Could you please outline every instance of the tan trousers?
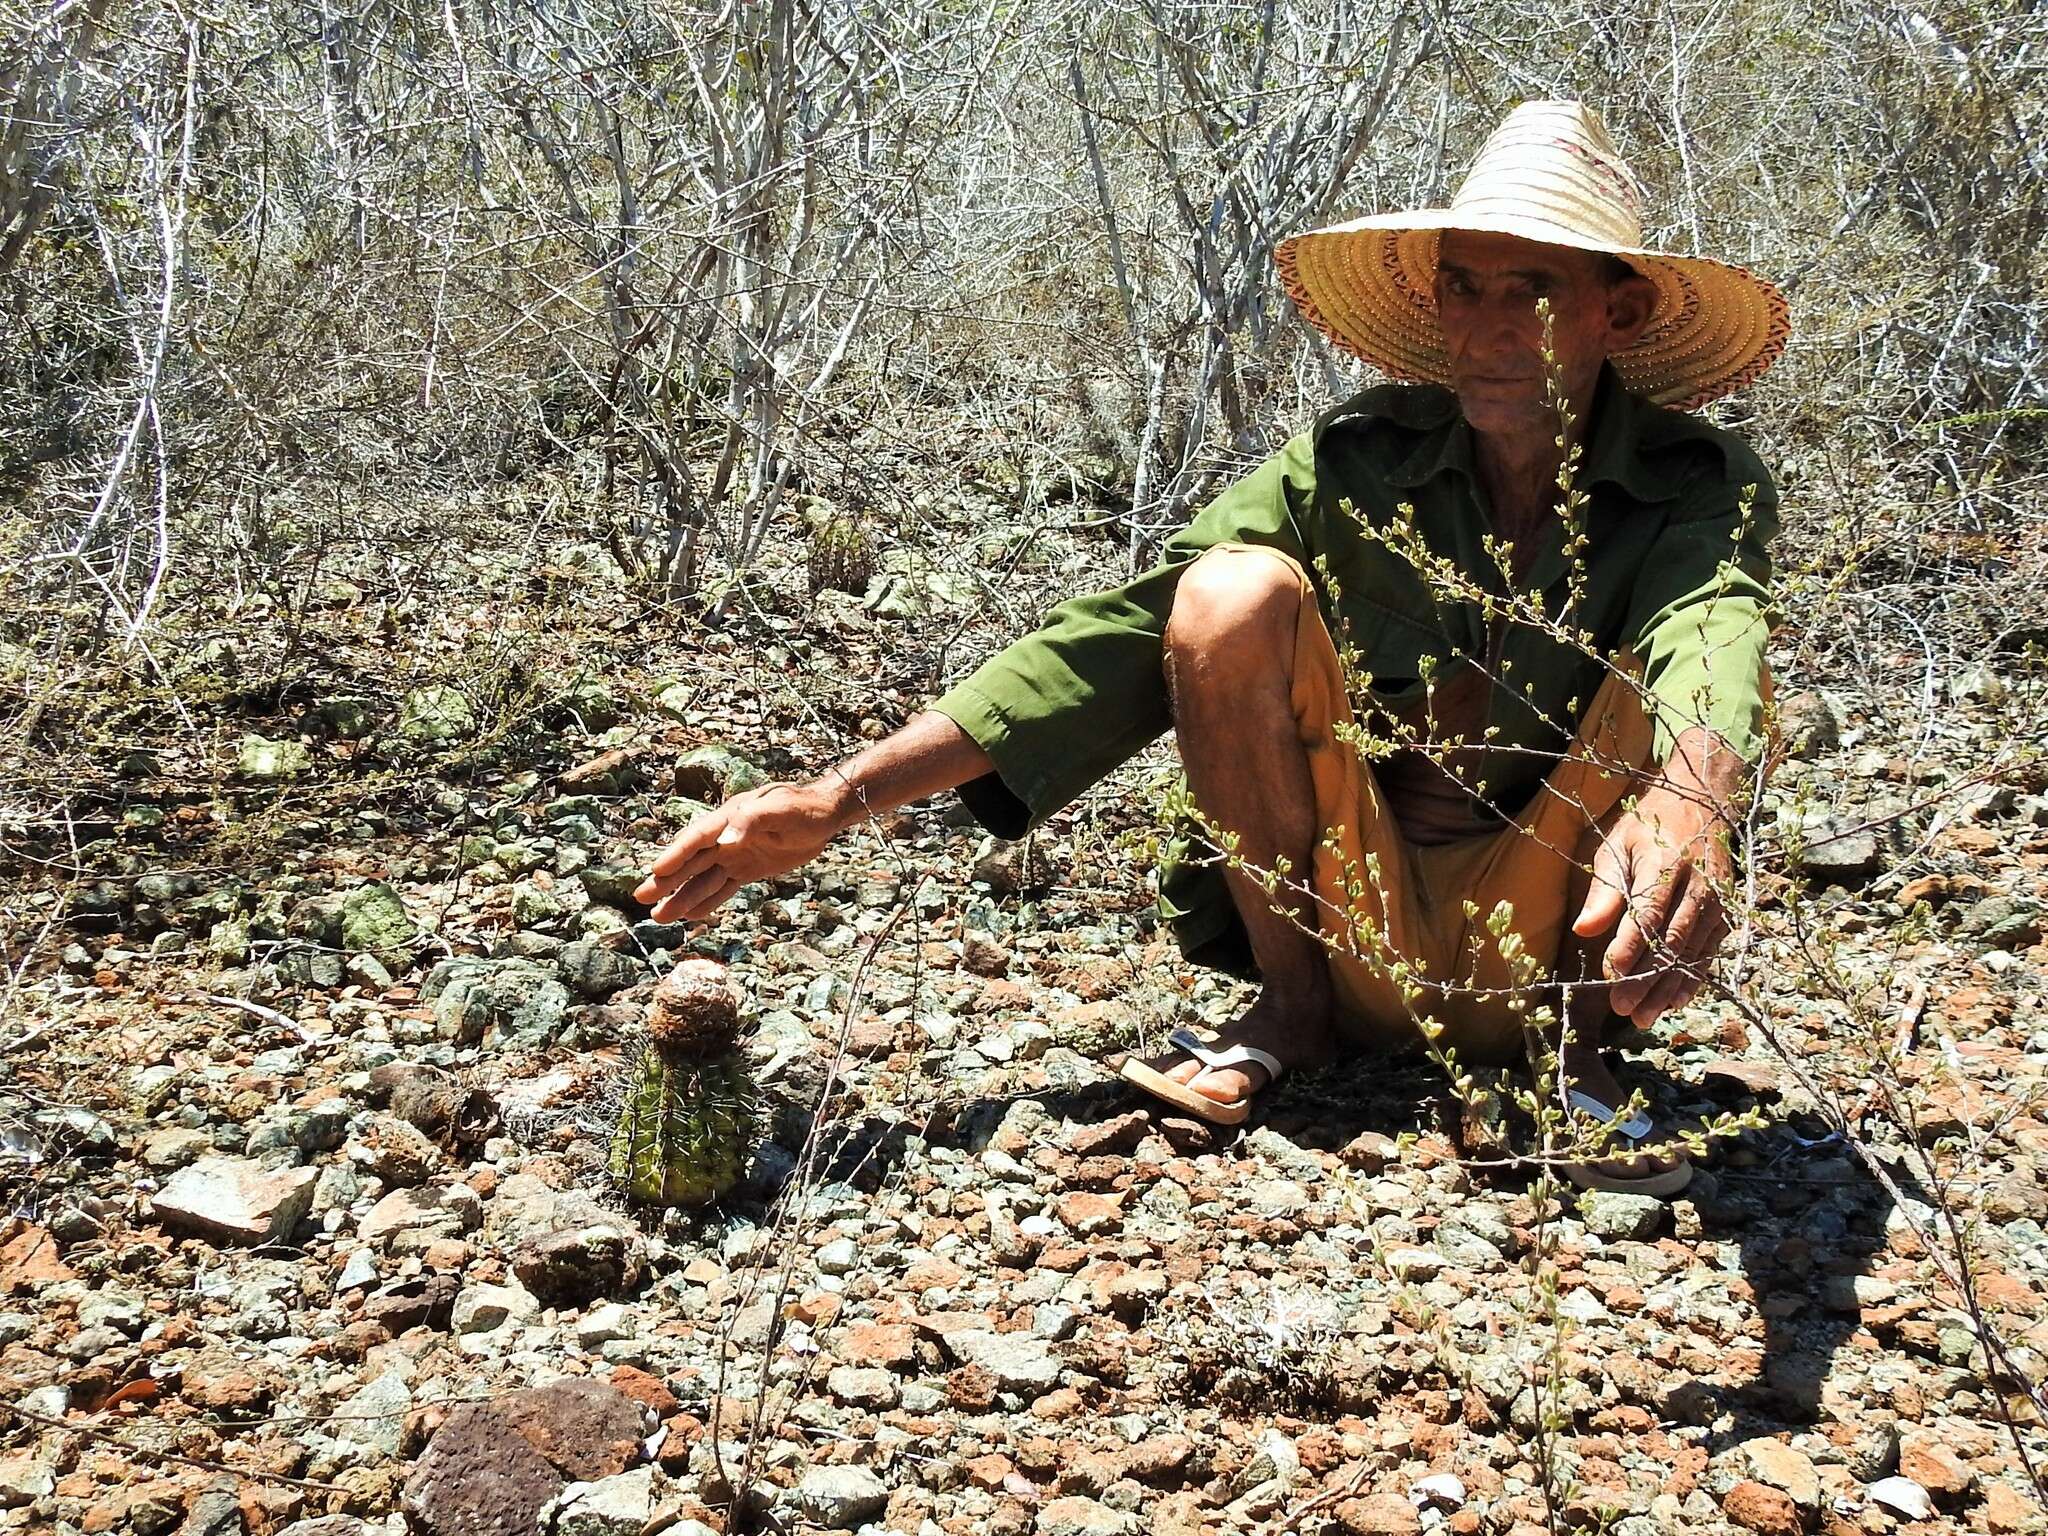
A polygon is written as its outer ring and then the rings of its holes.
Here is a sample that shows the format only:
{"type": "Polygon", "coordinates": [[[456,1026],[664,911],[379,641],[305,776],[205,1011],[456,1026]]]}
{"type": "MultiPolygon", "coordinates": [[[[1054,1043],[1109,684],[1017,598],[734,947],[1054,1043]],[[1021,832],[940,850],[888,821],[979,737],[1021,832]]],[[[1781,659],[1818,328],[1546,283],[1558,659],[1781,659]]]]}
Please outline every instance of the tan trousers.
{"type": "MultiPolygon", "coordinates": [[[[1616,808],[1653,754],[1654,736],[1638,683],[1611,674],[1590,702],[1574,744],[1519,815],[1497,832],[1430,848],[1408,844],[1385,806],[1371,768],[1333,734],[1332,724],[1353,720],[1343,669],[1308,577],[1297,562],[1279,551],[1256,547],[1288,565],[1302,585],[1291,700],[1312,776],[1321,841],[1314,857],[1312,882],[1320,931],[1331,948],[1331,971],[1346,1031],[1357,1044],[1384,1050],[1414,1049],[1423,1044],[1414,1014],[1432,1017],[1445,1027],[1439,1041],[1470,1062],[1497,1062],[1521,1057],[1525,1049],[1522,1016],[1511,1007],[1513,974],[1485,921],[1501,901],[1513,905],[1512,929],[1547,981],[1555,967],[1572,913],[1565,910],[1577,847],[1588,830],[1616,808]],[[1428,988],[1409,1004],[1395,971],[1404,964],[1428,988]],[[1364,883],[1355,897],[1345,890],[1351,877],[1364,883]]],[[[1527,1001],[1532,1012],[1539,998],[1557,1012],[1558,993],[1547,988],[1527,1001]]]]}

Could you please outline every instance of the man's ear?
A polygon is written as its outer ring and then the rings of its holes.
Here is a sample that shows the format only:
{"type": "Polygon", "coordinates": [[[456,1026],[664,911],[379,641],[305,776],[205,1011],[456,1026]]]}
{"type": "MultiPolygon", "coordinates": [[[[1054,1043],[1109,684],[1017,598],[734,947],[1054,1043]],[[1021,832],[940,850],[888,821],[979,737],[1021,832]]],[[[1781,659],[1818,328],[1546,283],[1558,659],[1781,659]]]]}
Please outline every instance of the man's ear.
{"type": "Polygon", "coordinates": [[[1657,307],[1659,293],[1655,283],[1640,274],[1633,273],[1609,285],[1607,297],[1607,315],[1610,349],[1618,351],[1632,345],[1648,327],[1657,307]]]}

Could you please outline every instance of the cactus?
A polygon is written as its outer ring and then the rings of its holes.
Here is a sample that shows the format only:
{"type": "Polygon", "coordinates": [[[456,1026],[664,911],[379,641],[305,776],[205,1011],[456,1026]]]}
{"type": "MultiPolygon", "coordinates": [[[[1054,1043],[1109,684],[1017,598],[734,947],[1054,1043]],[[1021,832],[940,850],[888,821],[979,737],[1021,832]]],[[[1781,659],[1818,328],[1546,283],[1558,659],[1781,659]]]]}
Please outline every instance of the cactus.
{"type": "Polygon", "coordinates": [[[820,520],[815,526],[807,558],[808,587],[813,595],[828,589],[844,591],[856,596],[864,595],[875,572],[875,550],[869,536],[854,519],[841,513],[820,520]]]}
{"type": "Polygon", "coordinates": [[[609,1170],[616,1187],[629,1202],[658,1206],[695,1205],[714,1200],[734,1187],[741,1178],[756,1116],[753,1087],[736,1049],[739,1021],[737,1002],[723,968],[708,960],[684,960],[656,989],[645,1038],[629,1065],[620,1117],[611,1145],[609,1170]]]}

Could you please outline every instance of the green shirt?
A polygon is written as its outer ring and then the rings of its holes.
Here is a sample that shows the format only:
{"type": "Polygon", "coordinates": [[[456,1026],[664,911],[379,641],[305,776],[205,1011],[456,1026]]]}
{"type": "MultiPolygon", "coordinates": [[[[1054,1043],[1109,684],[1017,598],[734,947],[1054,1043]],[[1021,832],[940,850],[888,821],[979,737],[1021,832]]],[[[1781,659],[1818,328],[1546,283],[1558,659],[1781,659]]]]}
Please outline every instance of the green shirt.
{"type": "MultiPolygon", "coordinates": [[[[1218,497],[1167,543],[1161,563],[1129,583],[1057,605],[1038,630],[994,656],[934,703],[990,755],[996,772],[961,788],[963,799],[991,832],[1015,838],[1074,799],[1170,727],[1161,642],[1180,572],[1206,547],[1226,541],[1277,547],[1312,569],[1319,557],[1337,582],[1339,602],[1317,581],[1324,618],[1374,681],[1373,703],[1398,711],[1421,693],[1424,656],[1485,658],[1488,633],[1479,603],[1436,599],[1412,564],[1360,529],[1358,517],[1384,529],[1408,506],[1425,545],[1494,592],[1506,592],[1496,562],[1482,548],[1490,526],[1468,426],[1444,387],[1381,385],[1343,403],[1218,497]]],[[[1705,723],[1752,761],[1761,750],[1763,657],[1768,628],[1769,540],[1776,528],[1776,496],[1767,472],[1746,445],[1696,416],[1658,408],[1626,392],[1610,368],[1601,377],[1577,484],[1587,497],[1584,598],[1575,618],[1607,652],[1634,651],[1656,706],[1659,757],[1681,730],[1705,723]]],[[[1489,794],[1509,814],[1525,803],[1569,740],[1600,679],[1600,664],[1527,624],[1506,626],[1501,679],[1490,691],[1493,746],[1531,749],[1497,756],[1489,794]]],[[[1548,524],[1523,584],[1557,615],[1570,592],[1563,519],[1548,524]]]]}

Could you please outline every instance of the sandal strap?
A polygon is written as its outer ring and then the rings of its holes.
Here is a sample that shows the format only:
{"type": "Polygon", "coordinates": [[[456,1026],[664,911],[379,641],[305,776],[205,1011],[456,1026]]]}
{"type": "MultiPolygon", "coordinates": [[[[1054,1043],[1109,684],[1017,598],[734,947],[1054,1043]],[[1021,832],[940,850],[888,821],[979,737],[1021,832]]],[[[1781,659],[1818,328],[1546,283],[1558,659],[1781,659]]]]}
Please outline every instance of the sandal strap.
{"type": "Polygon", "coordinates": [[[1286,1070],[1284,1064],[1274,1055],[1255,1047],[1239,1044],[1220,1050],[1210,1047],[1190,1030],[1182,1026],[1169,1035],[1169,1043],[1193,1056],[1209,1068],[1236,1067],[1252,1062],[1265,1069],[1271,1079],[1277,1080],[1286,1070]]]}
{"type": "Polygon", "coordinates": [[[1568,1105],[1615,1129],[1617,1133],[1633,1142],[1640,1142],[1651,1134],[1655,1123],[1645,1114],[1639,1111],[1619,1125],[1614,1124],[1620,1118],[1618,1111],[1583,1091],[1572,1089],[1566,1095],[1568,1105]]]}

